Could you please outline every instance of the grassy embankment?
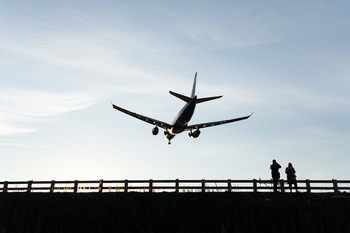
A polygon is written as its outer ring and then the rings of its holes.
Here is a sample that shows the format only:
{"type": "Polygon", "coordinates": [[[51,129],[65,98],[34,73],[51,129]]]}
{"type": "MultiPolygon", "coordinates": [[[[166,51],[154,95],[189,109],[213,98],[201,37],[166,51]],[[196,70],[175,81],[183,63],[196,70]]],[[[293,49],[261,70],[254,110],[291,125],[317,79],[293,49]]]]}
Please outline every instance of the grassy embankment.
{"type": "Polygon", "coordinates": [[[252,193],[162,193],[121,193],[81,194],[57,193],[53,194],[17,193],[0,193],[0,232],[41,232],[45,233],[56,232],[92,233],[103,232],[118,232],[127,233],[138,232],[187,233],[196,232],[200,233],[247,232],[253,233],[258,232],[299,232],[315,233],[330,232],[350,232],[350,196],[345,194],[336,197],[332,194],[308,194],[304,193],[294,194],[252,193]]]}

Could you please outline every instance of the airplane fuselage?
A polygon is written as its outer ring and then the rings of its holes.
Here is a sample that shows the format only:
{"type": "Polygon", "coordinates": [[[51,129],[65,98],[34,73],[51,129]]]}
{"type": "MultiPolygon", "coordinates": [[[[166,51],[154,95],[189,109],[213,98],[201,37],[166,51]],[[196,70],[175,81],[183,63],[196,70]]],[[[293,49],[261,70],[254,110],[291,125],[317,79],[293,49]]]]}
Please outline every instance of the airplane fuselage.
{"type": "Polygon", "coordinates": [[[194,113],[196,106],[196,104],[205,102],[220,98],[223,96],[216,96],[200,98],[197,98],[196,93],[195,95],[196,85],[197,73],[195,73],[192,89],[191,96],[187,96],[171,91],[169,91],[170,94],[186,102],[185,106],[181,109],[171,124],[136,113],[120,107],[112,103],[113,108],[126,114],[148,123],[155,126],[152,130],[152,135],[157,135],[159,131],[159,127],[165,129],[164,134],[168,140],[168,144],[172,144],[170,142],[176,135],[181,133],[186,130],[189,131],[189,137],[197,138],[201,134],[200,129],[214,126],[221,125],[233,122],[248,119],[251,115],[246,116],[227,120],[224,120],[188,125],[194,113]]]}
{"type": "Polygon", "coordinates": [[[196,105],[197,97],[196,95],[193,99],[182,108],[175,118],[172,124],[172,128],[168,129],[165,134],[168,139],[170,140],[176,136],[176,134],[178,134],[186,130],[188,123],[191,119],[194,113],[196,105]]]}

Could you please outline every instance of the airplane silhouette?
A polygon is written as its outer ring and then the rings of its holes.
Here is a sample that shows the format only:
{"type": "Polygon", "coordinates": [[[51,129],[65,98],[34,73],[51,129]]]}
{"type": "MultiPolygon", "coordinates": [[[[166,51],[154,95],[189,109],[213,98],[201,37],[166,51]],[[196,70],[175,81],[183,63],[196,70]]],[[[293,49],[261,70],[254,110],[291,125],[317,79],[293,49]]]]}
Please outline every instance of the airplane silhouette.
{"type": "Polygon", "coordinates": [[[170,91],[168,92],[172,95],[186,102],[186,104],[181,110],[175,118],[172,124],[161,121],[130,111],[115,105],[111,102],[113,108],[131,116],[151,124],[155,125],[152,131],[152,135],[157,135],[159,131],[159,127],[165,129],[164,134],[168,140],[168,144],[171,144],[171,140],[178,134],[182,133],[184,131],[189,131],[189,137],[197,138],[201,132],[199,129],[214,126],[221,125],[238,121],[248,119],[253,113],[247,116],[226,120],[196,124],[192,125],[188,125],[188,123],[191,119],[195,110],[196,104],[220,98],[223,96],[206,97],[204,98],[199,98],[195,95],[196,87],[197,71],[195,74],[192,90],[191,97],[189,97],[170,91]]]}

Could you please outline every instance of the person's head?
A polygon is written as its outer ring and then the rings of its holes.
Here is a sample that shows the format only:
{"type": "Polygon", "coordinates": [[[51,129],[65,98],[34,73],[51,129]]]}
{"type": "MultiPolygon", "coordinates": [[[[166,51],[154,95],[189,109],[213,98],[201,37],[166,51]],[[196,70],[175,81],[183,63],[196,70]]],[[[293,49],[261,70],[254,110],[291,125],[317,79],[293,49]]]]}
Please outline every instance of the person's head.
{"type": "Polygon", "coordinates": [[[288,167],[292,167],[292,163],[290,163],[289,162],[288,167]]]}
{"type": "Polygon", "coordinates": [[[275,164],[276,162],[275,158],[274,160],[273,158],[272,163],[275,164]]]}

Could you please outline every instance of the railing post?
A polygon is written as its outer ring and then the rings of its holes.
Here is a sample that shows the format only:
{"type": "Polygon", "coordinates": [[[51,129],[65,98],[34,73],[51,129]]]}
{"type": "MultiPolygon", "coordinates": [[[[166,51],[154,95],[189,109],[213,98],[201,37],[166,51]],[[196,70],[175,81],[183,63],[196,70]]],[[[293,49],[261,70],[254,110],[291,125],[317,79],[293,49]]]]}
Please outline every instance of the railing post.
{"type": "Polygon", "coordinates": [[[202,182],[202,192],[205,192],[206,189],[205,184],[205,179],[202,179],[201,184],[202,182]]]}
{"type": "Polygon", "coordinates": [[[99,193],[102,193],[103,191],[103,180],[102,178],[99,182],[99,193]]]}
{"type": "Polygon", "coordinates": [[[74,183],[74,193],[77,193],[78,189],[78,180],[75,180],[74,183]]]}
{"type": "Polygon", "coordinates": [[[28,193],[30,193],[31,192],[33,180],[29,180],[31,181],[28,181],[27,192],[28,193]]]}
{"type": "Polygon", "coordinates": [[[151,178],[149,181],[149,192],[152,193],[153,191],[153,181],[151,178]]]}
{"type": "Polygon", "coordinates": [[[284,180],[282,178],[280,181],[280,186],[282,194],[283,193],[285,192],[284,184],[284,180]]]}
{"type": "Polygon", "coordinates": [[[255,179],[253,179],[253,192],[256,193],[257,191],[257,180],[255,179]]]}
{"type": "Polygon", "coordinates": [[[128,191],[128,181],[126,178],[124,185],[124,192],[127,193],[128,191]]]}
{"type": "Polygon", "coordinates": [[[50,189],[50,193],[53,193],[55,188],[55,181],[53,180],[52,179],[50,189]]]}
{"type": "Polygon", "coordinates": [[[176,179],[175,182],[175,192],[178,193],[179,193],[179,179],[176,179]]]}
{"type": "Polygon", "coordinates": [[[8,192],[8,181],[5,181],[4,184],[3,188],[3,192],[8,192]]]}
{"type": "Polygon", "coordinates": [[[338,189],[338,184],[336,179],[331,180],[333,181],[333,185],[334,191],[335,193],[339,192],[338,189]]]}
{"type": "Polygon", "coordinates": [[[228,181],[228,192],[232,192],[232,190],[231,179],[228,179],[227,183],[228,181]]]}
{"type": "Polygon", "coordinates": [[[306,181],[306,185],[307,193],[311,193],[311,190],[310,181],[308,178],[306,181]]]}

